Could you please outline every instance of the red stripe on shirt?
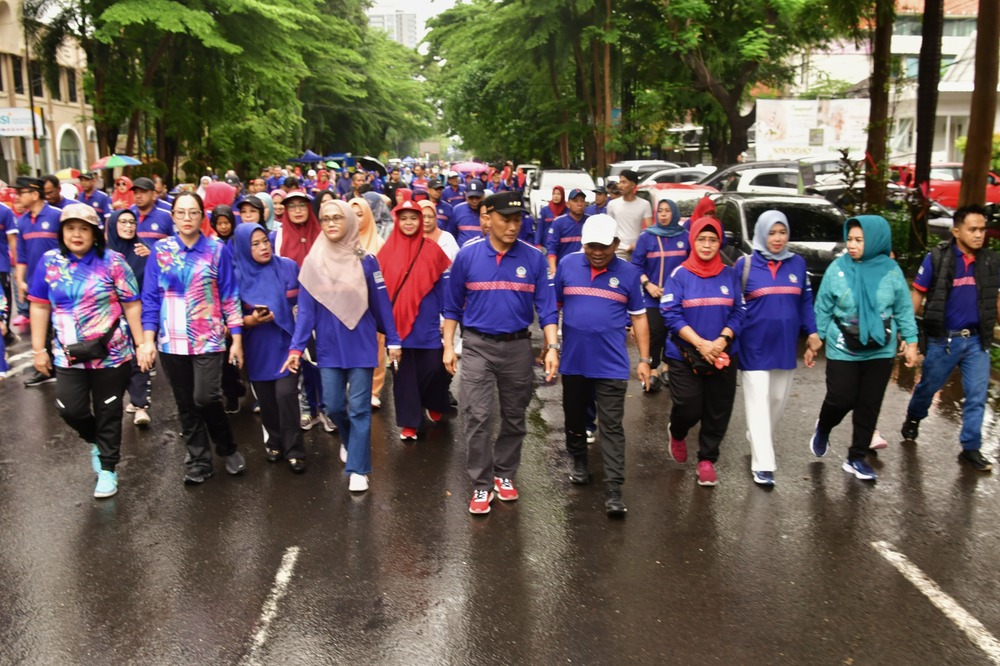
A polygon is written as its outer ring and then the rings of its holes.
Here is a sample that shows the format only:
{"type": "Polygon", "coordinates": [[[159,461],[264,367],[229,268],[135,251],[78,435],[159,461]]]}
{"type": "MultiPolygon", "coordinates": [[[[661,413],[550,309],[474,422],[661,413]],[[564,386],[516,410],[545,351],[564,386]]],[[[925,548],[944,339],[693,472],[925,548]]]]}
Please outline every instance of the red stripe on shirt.
{"type": "Polygon", "coordinates": [[[534,293],[536,286],[532,283],[521,283],[510,281],[490,281],[486,282],[468,282],[464,284],[467,290],[474,291],[507,290],[512,291],[534,293]]]}
{"type": "Polygon", "coordinates": [[[687,250],[671,250],[660,252],[658,251],[646,253],[648,258],[663,258],[681,256],[687,256],[688,252],[687,250]]]}
{"type": "Polygon", "coordinates": [[[573,237],[560,237],[560,243],[566,243],[579,242],[582,240],[582,236],[577,236],[573,237]]]}
{"type": "Polygon", "coordinates": [[[952,285],[953,287],[966,286],[976,286],[975,276],[965,276],[967,277],[958,278],[954,279],[952,285]]]}
{"type": "Polygon", "coordinates": [[[27,240],[38,239],[58,239],[57,233],[53,232],[30,232],[23,235],[23,239],[27,240]]]}
{"type": "Polygon", "coordinates": [[[748,300],[752,300],[769,295],[789,295],[800,296],[802,291],[801,287],[782,286],[773,286],[771,287],[765,287],[757,289],[749,293],[747,297],[748,300]]]}
{"type": "Polygon", "coordinates": [[[563,290],[564,295],[572,295],[587,296],[607,299],[623,303],[627,303],[627,296],[624,294],[603,289],[588,287],[565,287],[563,290]]]}
{"type": "Polygon", "coordinates": [[[286,298],[292,298],[297,297],[299,293],[299,289],[296,289],[298,288],[286,291],[286,298]]]}
{"type": "Polygon", "coordinates": [[[684,299],[682,302],[682,307],[722,306],[731,307],[734,302],[734,298],[699,298],[695,299],[684,299]]]}

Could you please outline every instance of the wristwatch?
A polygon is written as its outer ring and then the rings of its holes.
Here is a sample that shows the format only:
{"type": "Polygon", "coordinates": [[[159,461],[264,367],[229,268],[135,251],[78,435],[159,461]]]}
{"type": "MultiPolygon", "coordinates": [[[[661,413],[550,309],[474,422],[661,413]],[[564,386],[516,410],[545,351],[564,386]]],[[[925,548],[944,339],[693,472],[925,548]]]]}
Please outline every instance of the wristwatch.
{"type": "Polygon", "coordinates": [[[557,351],[561,351],[561,344],[559,343],[552,343],[547,345],[547,350],[551,350],[553,349],[557,351]]]}
{"type": "Polygon", "coordinates": [[[727,343],[732,343],[733,339],[733,337],[727,334],[722,334],[719,336],[726,340],[727,343]]]}
{"type": "Polygon", "coordinates": [[[641,363],[645,363],[651,366],[653,362],[653,358],[651,357],[640,357],[638,362],[641,363]]]}
{"type": "Polygon", "coordinates": [[[649,284],[650,284],[651,280],[647,278],[646,280],[641,281],[641,287],[644,288],[649,284]]]}

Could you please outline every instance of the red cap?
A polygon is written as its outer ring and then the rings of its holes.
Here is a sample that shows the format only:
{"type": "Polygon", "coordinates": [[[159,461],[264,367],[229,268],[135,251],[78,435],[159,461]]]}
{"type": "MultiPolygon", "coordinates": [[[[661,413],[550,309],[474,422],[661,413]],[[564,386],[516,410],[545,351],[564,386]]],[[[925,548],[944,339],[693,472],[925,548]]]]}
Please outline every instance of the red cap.
{"type": "Polygon", "coordinates": [[[399,213],[408,210],[414,211],[421,215],[422,215],[422,209],[418,202],[415,202],[411,200],[405,200],[394,208],[392,212],[393,217],[398,219],[399,213]]]}

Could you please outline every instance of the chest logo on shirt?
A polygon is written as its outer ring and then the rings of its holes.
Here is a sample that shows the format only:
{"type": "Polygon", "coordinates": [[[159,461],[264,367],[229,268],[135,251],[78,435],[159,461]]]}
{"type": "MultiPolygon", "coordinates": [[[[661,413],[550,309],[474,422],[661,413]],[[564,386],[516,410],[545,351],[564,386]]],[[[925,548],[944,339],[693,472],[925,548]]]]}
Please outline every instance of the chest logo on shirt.
{"type": "Polygon", "coordinates": [[[682,241],[678,241],[677,243],[677,247],[679,248],[683,248],[684,246],[684,242],[682,241]]]}
{"type": "Polygon", "coordinates": [[[611,277],[609,281],[609,286],[612,288],[616,288],[619,286],[620,282],[618,278],[615,277],[611,277]]]}
{"type": "Polygon", "coordinates": [[[527,275],[527,271],[525,267],[524,266],[521,266],[517,267],[515,272],[517,277],[520,278],[525,278],[527,275]]]}
{"type": "Polygon", "coordinates": [[[720,287],[721,292],[725,295],[727,295],[730,293],[728,287],[723,285],[723,286],[720,287]]]}
{"type": "Polygon", "coordinates": [[[153,231],[157,231],[159,228],[157,223],[153,223],[151,224],[151,228],[153,231]]]}
{"type": "Polygon", "coordinates": [[[791,274],[789,277],[789,280],[793,283],[797,283],[798,281],[798,279],[796,275],[795,274],[791,274]]]}
{"type": "Polygon", "coordinates": [[[383,275],[381,271],[376,271],[373,275],[374,280],[378,283],[380,283],[384,282],[384,280],[383,275]]]}
{"type": "Polygon", "coordinates": [[[41,225],[42,229],[48,230],[50,227],[49,223],[43,221],[41,225]]]}

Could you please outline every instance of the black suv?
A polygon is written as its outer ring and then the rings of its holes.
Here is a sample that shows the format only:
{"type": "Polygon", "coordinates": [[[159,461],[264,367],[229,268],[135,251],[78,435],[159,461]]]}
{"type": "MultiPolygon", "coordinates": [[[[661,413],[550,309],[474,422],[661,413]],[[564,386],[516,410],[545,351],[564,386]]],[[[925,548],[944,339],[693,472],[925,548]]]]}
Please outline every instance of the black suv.
{"type": "Polygon", "coordinates": [[[790,232],[789,249],[805,259],[812,288],[816,290],[828,265],[846,249],[843,239],[843,225],[847,218],[841,210],[822,197],[787,195],[736,193],[725,193],[715,199],[717,216],[721,222],[727,242],[722,250],[725,261],[734,263],[742,255],[751,254],[754,227],[759,216],[767,210],[778,210],[785,214],[789,222],[790,232]]]}

